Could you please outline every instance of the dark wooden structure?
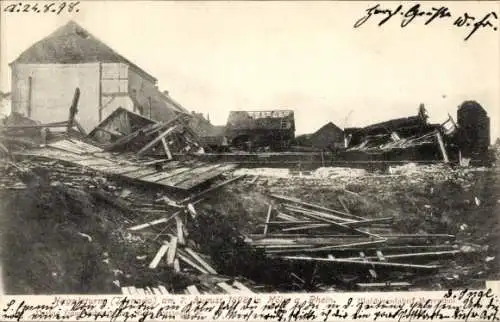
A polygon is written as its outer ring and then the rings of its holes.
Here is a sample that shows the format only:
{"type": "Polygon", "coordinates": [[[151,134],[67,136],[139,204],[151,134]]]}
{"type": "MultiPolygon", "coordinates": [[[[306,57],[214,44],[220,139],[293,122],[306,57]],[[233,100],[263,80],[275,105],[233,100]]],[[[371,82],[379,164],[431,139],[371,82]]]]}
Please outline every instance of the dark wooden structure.
{"type": "Polygon", "coordinates": [[[480,104],[475,101],[465,101],[458,107],[457,114],[457,121],[459,129],[458,134],[458,144],[464,158],[465,157],[475,159],[482,159],[487,153],[490,142],[490,120],[485,109],[480,104]]]}
{"type": "Polygon", "coordinates": [[[288,148],[295,136],[295,129],[294,112],[290,110],[274,110],[272,111],[231,111],[229,115],[225,133],[231,145],[246,150],[250,150],[267,147],[273,150],[280,150],[288,148]]]}
{"type": "Polygon", "coordinates": [[[332,151],[344,148],[344,131],[332,122],[329,122],[313,133],[297,136],[294,143],[301,147],[308,147],[315,148],[321,150],[332,151]]]}

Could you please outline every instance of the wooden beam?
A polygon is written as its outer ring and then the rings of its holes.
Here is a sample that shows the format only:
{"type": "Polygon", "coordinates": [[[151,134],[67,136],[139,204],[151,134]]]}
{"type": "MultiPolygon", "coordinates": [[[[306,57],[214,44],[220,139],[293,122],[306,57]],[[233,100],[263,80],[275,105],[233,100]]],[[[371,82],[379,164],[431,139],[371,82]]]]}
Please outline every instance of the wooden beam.
{"type": "Polygon", "coordinates": [[[271,194],[270,196],[276,199],[280,200],[294,203],[298,204],[312,208],[319,210],[336,214],[343,215],[347,218],[361,220],[365,220],[366,218],[361,217],[350,214],[343,212],[331,209],[317,205],[309,203],[304,202],[298,199],[288,197],[279,195],[271,194]]]}
{"type": "Polygon", "coordinates": [[[200,273],[205,274],[209,274],[205,269],[195,263],[185,256],[180,253],[177,254],[177,255],[179,259],[180,259],[186,263],[187,264],[199,271],[200,273]]]}
{"type": "MultiPolygon", "coordinates": [[[[453,250],[449,251],[431,252],[411,253],[399,254],[387,255],[383,256],[384,260],[389,259],[407,258],[422,257],[444,256],[460,254],[462,252],[459,250],[453,250]]],[[[380,259],[379,255],[375,256],[365,257],[368,259],[380,259]]],[[[348,260],[357,260],[362,259],[359,257],[349,257],[348,260]]]]}
{"type": "Polygon", "coordinates": [[[268,209],[266,220],[265,226],[264,228],[263,235],[267,235],[268,227],[268,223],[270,220],[273,208],[271,204],[269,204],[268,209]]]}
{"type": "Polygon", "coordinates": [[[183,225],[183,223],[179,215],[177,215],[173,218],[175,218],[177,234],[178,243],[182,245],[186,244],[185,243],[183,225]]]}
{"type": "Polygon", "coordinates": [[[187,209],[190,214],[192,218],[196,218],[198,214],[197,213],[196,209],[195,209],[193,204],[192,203],[188,203],[187,205],[187,209]]]}
{"type": "Polygon", "coordinates": [[[321,223],[317,224],[313,224],[295,227],[286,228],[282,229],[283,232],[287,231],[309,230],[308,229],[320,228],[329,227],[331,226],[331,224],[325,223],[321,223]]]}
{"type": "Polygon", "coordinates": [[[339,223],[329,219],[316,215],[309,213],[305,212],[302,214],[306,217],[309,217],[315,219],[328,223],[333,226],[341,229],[344,231],[350,231],[354,233],[356,233],[360,235],[368,236],[376,238],[381,238],[378,235],[359,230],[355,228],[351,227],[348,226],[343,223],[339,223]]]}
{"type": "Polygon", "coordinates": [[[387,262],[377,262],[367,261],[351,260],[335,258],[336,259],[326,258],[318,258],[298,256],[282,256],[278,258],[289,260],[306,261],[319,262],[323,262],[340,263],[356,265],[364,266],[369,265],[384,267],[401,268],[427,269],[432,270],[437,269],[441,266],[435,265],[423,265],[411,264],[387,262]]]}
{"type": "MultiPolygon", "coordinates": [[[[278,226],[283,225],[287,226],[291,225],[308,224],[324,224],[320,221],[310,220],[297,220],[295,221],[270,221],[266,224],[271,225],[276,225],[278,226]]],[[[263,225],[265,224],[260,224],[263,225]]]]}
{"type": "Polygon", "coordinates": [[[234,281],[233,284],[233,286],[241,291],[243,292],[241,293],[254,293],[253,291],[246,286],[240,282],[238,281],[234,281]]]}
{"type": "Polygon", "coordinates": [[[170,160],[172,159],[172,155],[169,148],[167,143],[164,137],[162,139],[161,137],[161,142],[162,142],[165,153],[169,161],[170,160]]]}
{"type": "Polygon", "coordinates": [[[155,269],[164,255],[166,254],[169,247],[168,243],[167,245],[162,245],[156,255],[152,261],[149,266],[150,269],[155,269]]]}
{"type": "Polygon", "coordinates": [[[76,126],[78,130],[82,135],[87,136],[87,133],[86,132],[79,122],[76,119],[73,121],[75,126],[76,126]]]}
{"type": "Polygon", "coordinates": [[[394,217],[385,217],[383,218],[379,218],[362,220],[358,221],[344,223],[344,225],[351,227],[358,227],[376,223],[379,223],[390,222],[394,220],[394,217]]]}
{"type": "Polygon", "coordinates": [[[299,214],[303,214],[307,213],[308,214],[312,214],[328,219],[336,221],[340,223],[344,223],[354,221],[354,219],[348,219],[344,218],[318,211],[304,208],[298,206],[290,205],[283,205],[284,208],[289,211],[298,212],[299,214]]]}
{"type": "Polygon", "coordinates": [[[171,267],[173,267],[175,259],[175,257],[177,249],[177,237],[171,237],[167,254],[167,265],[171,267]]]}
{"type": "Polygon", "coordinates": [[[168,291],[163,285],[159,285],[158,288],[162,295],[166,295],[170,293],[168,291]]]}
{"type": "Polygon", "coordinates": [[[357,283],[357,286],[364,288],[375,288],[394,287],[408,287],[413,285],[407,282],[379,282],[377,283],[357,283]]]}
{"type": "Polygon", "coordinates": [[[69,110],[69,116],[67,126],[67,132],[71,131],[70,130],[73,126],[74,119],[76,115],[78,112],[78,104],[80,96],[80,89],[77,87],[75,90],[72,103],[69,110]]]}
{"type": "Polygon", "coordinates": [[[291,221],[299,221],[299,219],[295,217],[288,214],[286,214],[278,210],[278,213],[276,217],[284,220],[291,221]]]}
{"type": "Polygon", "coordinates": [[[189,285],[191,286],[187,286],[186,291],[189,293],[187,294],[194,295],[201,295],[201,294],[195,285],[189,285]]]}
{"type": "Polygon", "coordinates": [[[189,248],[186,247],[184,250],[196,260],[208,273],[216,275],[217,273],[215,270],[195,252],[189,248]]]}
{"type": "Polygon", "coordinates": [[[173,266],[174,267],[174,271],[177,272],[181,272],[180,268],[180,264],[178,259],[176,258],[175,258],[173,266]]]}
{"type": "Polygon", "coordinates": [[[151,288],[154,295],[162,295],[161,291],[157,288],[155,287],[153,287],[151,288]]]}
{"type": "Polygon", "coordinates": [[[448,155],[447,154],[443,139],[439,131],[436,131],[436,135],[440,149],[443,159],[444,163],[449,163],[448,155]]]}
{"type": "Polygon", "coordinates": [[[138,225],[128,228],[128,230],[130,230],[134,231],[139,230],[156,225],[160,224],[165,223],[176,217],[177,215],[181,213],[181,211],[177,211],[169,217],[167,218],[162,218],[143,224],[138,225]]]}
{"type": "Polygon", "coordinates": [[[230,294],[241,294],[242,292],[238,289],[234,288],[225,282],[219,282],[221,283],[217,283],[217,287],[218,286],[225,291],[230,294]]]}
{"type": "Polygon", "coordinates": [[[140,156],[142,155],[148,150],[161,141],[161,139],[173,132],[179,126],[175,125],[169,128],[165,131],[160,134],[154,139],[147,144],[137,152],[137,155],[140,156]]]}
{"type": "Polygon", "coordinates": [[[316,252],[321,251],[338,249],[356,247],[370,245],[382,243],[386,242],[386,239],[383,239],[379,240],[372,241],[353,243],[336,245],[317,247],[319,248],[313,248],[304,250],[304,251],[311,252],[316,252]]]}

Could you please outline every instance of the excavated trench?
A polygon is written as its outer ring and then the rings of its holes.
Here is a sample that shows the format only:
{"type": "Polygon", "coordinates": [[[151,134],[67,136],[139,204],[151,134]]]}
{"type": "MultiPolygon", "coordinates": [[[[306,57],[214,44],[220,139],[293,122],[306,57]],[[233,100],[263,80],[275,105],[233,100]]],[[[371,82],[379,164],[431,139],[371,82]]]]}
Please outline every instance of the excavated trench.
{"type": "MultiPolygon", "coordinates": [[[[500,171],[495,168],[478,171],[463,171],[416,173],[401,177],[395,176],[334,178],[317,180],[298,178],[260,178],[254,182],[244,181],[233,183],[207,196],[196,208],[199,216],[186,222],[190,242],[195,244],[201,253],[209,256],[218,273],[230,277],[244,277],[263,287],[261,291],[295,291],[346,290],[355,288],[356,283],[370,281],[368,270],[329,264],[298,263],[266,257],[262,251],[245,243],[245,236],[262,232],[271,192],[298,198],[330,208],[340,209],[339,195],[352,213],[374,218],[390,215],[395,217],[394,228],[402,233],[426,232],[431,233],[455,234],[457,240],[482,245],[482,251],[469,256],[457,256],[445,261],[444,267],[431,275],[389,270],[378,270],[379,279],[411,282],[418,289],[440,288],[456,286],[468,287],[487,280],[500,278],[499,251],[500,231],[498,214],[500,210],[500,171]]],[[[42,182],[24,178],[26,187],[22,189],[4,189],[0,190],[1,210],[2,261],[5,289],[8,294],[119,293],[122,285],[146,286],[161,283],[174,293],[199,280],[195,274],[174,272],[171,268],[148,270],[146,257],[150,259],[158,249],[159,245],[139,234],[131,234],[128,228],[132,214],[127,209],[102,199],[86,181],[72,187],[52,181],[42,182]]],[[[125,186],[118,189],[128,189],[133,194],[144,194],[156,197],[162,192],[139,187],[125,186]]],[[[3,176],[12,176],[5,171],[3,176]]]]}

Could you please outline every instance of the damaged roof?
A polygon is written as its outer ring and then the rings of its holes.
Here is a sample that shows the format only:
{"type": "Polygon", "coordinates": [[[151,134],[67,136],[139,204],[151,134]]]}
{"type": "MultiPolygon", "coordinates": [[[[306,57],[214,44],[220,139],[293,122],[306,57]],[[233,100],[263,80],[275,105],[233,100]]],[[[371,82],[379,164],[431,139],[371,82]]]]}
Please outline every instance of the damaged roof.
{"type": "Polygon", "coordinates": [[[244,130],[253,129],[280,130],[286,129],[287,130],[294,129],[294,112],[291,110],[272,110],[268,111],[230,111],[229,114],[226,128],[237,130],[246,129],[244,130]]]}
{"type": "Polygon", "coordinates": [[[71,64],[95,62],[118,63],[125,63],[129,65],[151,80],[156,82],[156,78],[139,67],[115,51],[107,45],[98,39],[74,21],[69,22],[41,40],[37,42],[22,53],[10,64],[25,63],[48,63],[71,64]]]}

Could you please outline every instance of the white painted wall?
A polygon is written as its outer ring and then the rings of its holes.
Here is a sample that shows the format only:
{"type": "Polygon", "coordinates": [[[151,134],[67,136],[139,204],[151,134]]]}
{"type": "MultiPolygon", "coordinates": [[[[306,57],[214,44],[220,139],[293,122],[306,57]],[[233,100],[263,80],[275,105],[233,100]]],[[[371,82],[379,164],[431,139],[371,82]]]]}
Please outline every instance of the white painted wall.
{"type": "Polygon", "coordinates": [[[67,120],[69,116],[69,108],[72,102],[76,87],[80,87],[80,96],[76,118],[87,132],[98,124],[99,114],[99,63],[87,63],[85,64],[20,64],[12,65],[12,110],[22,114],[42,123],[61,121],[67,120]],[[32,77],[31,100],[31,115],[28,115],[29,93],[29,77],[32,77]]]}

